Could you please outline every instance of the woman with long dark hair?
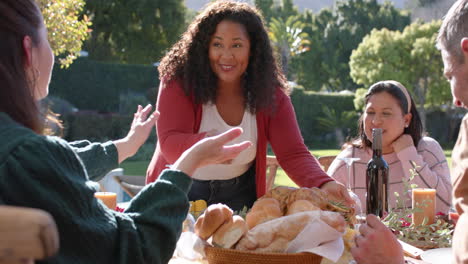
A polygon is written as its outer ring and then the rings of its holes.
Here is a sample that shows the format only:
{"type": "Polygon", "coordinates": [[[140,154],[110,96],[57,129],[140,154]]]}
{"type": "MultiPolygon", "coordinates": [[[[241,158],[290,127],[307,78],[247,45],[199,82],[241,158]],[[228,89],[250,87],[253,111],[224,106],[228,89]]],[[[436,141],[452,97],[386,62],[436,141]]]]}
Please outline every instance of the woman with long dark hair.
{"type": "Polygon", "coordinates": [[[155,153],[147,172],[147,182],[153,182],[164,168],[175,161],[184,151],[196,142],[208,136],[220,133],[234,126],[241,126],[245,132],[239,140],[248,140],[253,142],[253,146],[228,163],[209,166],[196,171],[194,175],[194,183],[189,194],[191,200],[203,199],[210,203],[224,203],[236,210],[251,206],[255,200],[266,192],[266,168],[267,144],[270,144],[281,166],[295,183],[302,187],[319,187],[346,201],[349,197],[343,185],[337,183],[323,171],[317,161],[309,152],[303,141],[289,96],[287,82],[274,57],[269,38],[261,17],[257,10],[246,3],[230,1],[216,1],[209,4],[194,20],[179,40],[162,60],[159,69],[161,81],[157,103],[157,109],[162,114],[157,127],[158,142],[155,153]]]}
{"type": "Polygon", "coordinates": [[[189,208],[187,193],[192,182],[190,175],[200,166],[232,160],[240,152],[251,145],[248,141],[232,146],[223,146],[241,134],[241,129],[236,128],[218,136],[204,139],[182,154],[169,170],[162,173],[159,180],[147,186],[132,200],[125,213],[118,213],[106,207],[94,197],[95,189],[88,183],[113,168],[120,162],[135,152],[147,138],[158,114],[149,115],[151,107],[139,107],[127,136],[123,139],[100,144],[83,141],[78,144],[70,144],[58,138],[43,135],[44,118],[38,109],[38,101],[47,95],[54,59],[47,37],[47,33],[41,13],[34,0],[1,0],[0,5],[0,204],[37,208],[47,211],[56,222],[60,238],[60,248],[57,255],[40,263],[167,263],[171,257],[189,208]]]}
{"type": "Polygon", "coordinates": [[[406,88],[401,83],[394,81],[382,81],[374,84],[370,87],[365,97],[365,109],[359,121],[359,136],[340,153],[328,169],[328,173],[337,180],[344,184],[348,184],[348,174],[345,162],[341,158],[351,157],[360,159],[351,165],[351,188],[359,197],[363,204],[365,211],[366,177],[367,162],[372,158],[372,128],[382,128],[383,132],[382,136],[383,156],[389,166],[389,203],[391,207],[396,207],[394,193],[398,192],[402,195],[409,195],[402,193],[404,189],[402,180],[409,180],[411,176],[410,169],[416,172],[414,179],[410,183],[422,188],[435,188],[437,192],[437,210],[447,213],[451,203],[451,194],[450,173],[446,158],[441,147],[437,141],[432,138],[423,135],[423,127],[414,102],[406,88]]]}

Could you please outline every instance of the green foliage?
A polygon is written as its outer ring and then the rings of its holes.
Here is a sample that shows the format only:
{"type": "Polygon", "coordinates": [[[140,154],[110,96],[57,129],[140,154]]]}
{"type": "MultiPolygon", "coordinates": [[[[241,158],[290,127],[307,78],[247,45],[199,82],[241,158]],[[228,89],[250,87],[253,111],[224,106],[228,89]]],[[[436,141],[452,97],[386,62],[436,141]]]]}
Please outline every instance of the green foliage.
{"type": "Polygon", "coordinates": [[[418,175],[417,171],[419,168],[415,163],[411,161],[414,169],[410,169],[410,178],[408,179],[403,178],[403,189],[402,193],[395,192],[395,196],[397,199],[396,208],[392,209],[384,220],[384,224],[394,230],[398,231],[397,236],[401,240],[417,247],[426,246],[431,248],[436,247],[450,247],[452,242],[453,230],[454,229],[453,225],[441,220],[436,220],[436,222],[430,225],[426,225],[428,219],[424,219],[422,225],[416,226],[412,223],[411,215],[416,212],[422,212],[423,207],[427,206],[427,202],[423,200],[423,204],[417,204],[415,208],[409,208],[407,204],[411,204],[411,200],[408,198],[414,188],[418,186],[410,182],[418,175]]]}
{"type": "Polygon", "coordinates": [[[127,175],[138,175],[142,176],[146,175],[146,169],[147,169],[150,162],[149,158],[148,160],[142,160],[136,161],[130,160],[126,160],[120,164],[120,167],[124,169],[124,173],[127,175]]]}
{"type": "MultiPolygon", "coordinates": [[[[317,119],[324,117],[323,109],[327,106],[335,112],[341,115],[341,113],[354,110],[352,95],[328,94],[306,91],[299,89],[295,89],[291,96],[291,99],[294,106],[297,119],[306,145],[313,148],[320,148],[332,146],[336,146],[338,144],[334,128],[322,126],[317,119]]],[[[356,130],[357,118],[354,123],[352,120],[348,126],[339,126],[343,129],[352,131],[356,130]]]]}
{"type": "Polygon", "coordinates": [[[356,111],[361,112],[362,112],[365,106],[365,96],[368,90],[369,89],[362,88],[358,88],[355,93],[355,97],[353,101],[354,105],[356,111]]]}
{"type": "Polygon", "coordinates": [[[335,133],[337,143],[339,148],[346,141],[343,134],[343,130],[352,128],[356,127],[358,118],[357,114],[354,110],[350,111],[339,111],[326,105],[322,107],[322,115],[316,118],[320,126],[328,130],[333,130],[335,133]]]}
{"type": "Polygon", "coordinates": [[[267,23],[270,21],[273,16],[274,11],[273,8],[274,1],[272,0],[255,0],[255,6],[259,9],[262,14],[264,18],[267,23]]]}
{"type": "MultiPolygon", "coordinates": [[[[69,141],[82,140],[84,139],[99,142],[104,142],[108,140],[113,140],[125,137],[127,134],[133,118],[133,114],[122,115],[116,114],[101,114],[91,111],[83,111],[85,112],[70,113],[63,116],[62,117],[65,129],[64,138],[69,141]]],[[[145,160],[150,160],[155,150],[156,136],[155,130],[153,130],[148,140],[133,157],[129,158],[130,161],[145,160]]]]}
{"type": "Polygon", "coordinates": [[[420,6],[422,7],[429,6],[437,2],[437,0],[417,0],[417,1],[419,5],[420,6]]]}
{"type": "Polygon", "coordinates": [[[285,21],[290,17],[299,15],[297,8],[294,4],[292,0],[283,0],[279,1],[275,0],[254,0],[255,5],[260,11],[264,17],[267,25],[271,22],[272,18],[281,19],[285,21]]]}
{"type": "Polygon", "coordinates": [[[48,37],[50,44],[55,56],[59,56],[59,61],[61,66],[66,68],[76,59],[78,54],[81,50],[82,45],[88,36],[88,27],[92,24],[85,15],[80,19],[79,17],[84,7],[84,0],[38,0],[38,3],[42,12],[46,26],[48,30],[48,37]]]}
{"type": "Polygon", "coordinates": [[[119,108],[119,113],[122,114],[131,114],[135,113],[136,110],[138,105],[146,106],[146,105],[150,103],[155,103],[153,102],[149,102],[148,98],[143,94],[136,93],[127,91],[120,94],[119,103],[120,101],[119,108]]]}
{"type": "Polygon", "coordinates": [[[351,72],[351,76],[356,83],[361,84],[367,87],[376,82],[382,80],[397,80],[410,90],[416,103],[419,107],[419,111],[424,123],[425,117],[425,107],[445,104],[449,104],[451,100],[450,90],[446,81],[443,75],[443,66],[439,51],[435,48],[435,41],[441,21],[434,21],[429,23],[416,22],[406,27],[403,32],[397,31],[393,31],[386,29],[374,30],[368,35],[363,40],[356,50],[352,53],[350,62],[351,72]]]}
{"type": "Polygon", "coordinates": [[[65,129],[65,138],[70,141],[86,139],[92,141],[103,141],[111,139],[116,139],[124,137],[127,133],[132,121],[133,115],[100,114],[91,111],[89,112],[81,112],[68,114],[63,116],[63,120],[65,129]]]}
{"type": "Polygon", "coordinates": [[[269,37],[272,42],[276,52],[280,55],[282,68],[284,73],[288,75],[288,66],[290,58],[298,55],[308,50],[308,46],[310,43],[307,33],[303,31],[305,24],[296,17],[292,16],[285,20],[281,18],[272,18],[272,19],[269,25],[269,37]]]}
{"type": "Polygon", "coordinates": [[[310,51],[304,53],[294,62],[298,71],[298,83],[304,86],[316,91],[324,89],[334,91],[347,90],[354,90],[358,87],[349,76],[349,62],[351,53],[361,42],[363,37],[369,33],[373,28],[388,28],[394,30],[400,30],[410,23],[410,16],[407,12],[398,10],[390,3],[379,4],[376,0],[349,0],[349,1],[337,1],[334,11],[323,9],[316,15],[308,14],[304,14],[304,19],[308,26],[303,30],[309,33],[311,41],[310,51]]]}
{"type": "Polygon", "coordinates": [[[65,70],[54,67],[53,76],[50,86],[50,94],[66,100],[82,110],[93,110],[101,112],[109,112],[132,113],[136,110],[137,104],[155,103],[156,99],[156,93],[159,82],[155,67],[142,65],[132,65],[112,64],[92,61],[87,59],[78,59],[69,69],[65,70]],[[122,100],[120,96],[125,96],[122,100]]]}
{"type": "Polygon", "coordinates": [[[158,61],[164,54],[165,50],[169,48],[179,37],[180,33],[185,29],[185,15],[186,9],[183,0],[160,1],[148,0],[87,0],[86,12],[93,21],[93,31],[89,40],[85,43],[85,47],[89,54],[90,58],[101,61],[111,61],[123,63],[138,64],[151,64],[158,61]]]}

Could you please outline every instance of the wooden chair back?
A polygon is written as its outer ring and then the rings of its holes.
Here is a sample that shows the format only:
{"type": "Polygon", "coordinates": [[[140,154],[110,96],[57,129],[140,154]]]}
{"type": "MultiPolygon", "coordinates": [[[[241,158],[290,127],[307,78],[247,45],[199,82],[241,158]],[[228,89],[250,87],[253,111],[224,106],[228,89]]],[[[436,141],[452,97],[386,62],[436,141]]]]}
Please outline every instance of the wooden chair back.
{"type": "Polygon", "coordinates": [[[268,155],[267,157],[267,161],[266,184],[266,190],[269,191],[274,185],[277,169],[280,167],[278,162],[276,158],[276,156],[272,156],[268,155]]]}
{"type": "Polygon", "coordinates": [[[323,168],[323,169],[326,173],[328,169],[331,164],[336,157],[336,155],[332,155],[328,156],[322,156],[318,158],[318,160],[320,164],[323,168]]]}
{"type": "MultiPolygon", "coordinates": [[[[277,170],[280,166],[276,157],[277,156],[269,155],[267,157],[267,164],[266,181],[267,191],[273,188],[275,180],[277,170]]],[[[321,166],[325,172],[326,172],[333,161],[336,157],[335,155],[332,155],[328,156],[322,156],[318,158],[318,160],[321,166]]]]}
{"type": "Polygon", "coordinates": [[[52,256],[57,253],[59,246],[59,236],[55,222],[50,214],[42,210],[30,208],[10,206],[0,206],[0,264],[32,263],[36,260],[41,260],[52,256]]]}

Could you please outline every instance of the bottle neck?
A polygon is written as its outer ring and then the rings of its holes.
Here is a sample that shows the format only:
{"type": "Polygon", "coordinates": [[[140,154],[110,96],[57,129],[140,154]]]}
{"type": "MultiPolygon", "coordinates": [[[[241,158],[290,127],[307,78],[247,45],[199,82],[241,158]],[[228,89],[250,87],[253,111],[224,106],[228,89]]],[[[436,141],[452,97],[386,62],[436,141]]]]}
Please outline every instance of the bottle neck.
{"type": "Polygon", "coordinates": [[[381,157],[382,155],[382,129],[378,128],[374,128],[372,131],[373,143],[372,141],[373,157],[381,157]]]}
{"type": "Polygon", "coordinates": [[[373,149],[373,158],[383,157],[382,156],[382,149],[373,149]]]}

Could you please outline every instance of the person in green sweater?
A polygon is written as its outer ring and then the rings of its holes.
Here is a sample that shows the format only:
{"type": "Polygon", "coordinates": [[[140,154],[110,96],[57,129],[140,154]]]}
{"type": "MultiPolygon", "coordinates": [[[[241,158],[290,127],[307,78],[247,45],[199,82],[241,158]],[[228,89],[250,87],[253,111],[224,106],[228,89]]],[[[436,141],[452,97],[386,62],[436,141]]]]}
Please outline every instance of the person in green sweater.
{"type": "Polygon", "coordinates": [[[167,263],[171,258],[189,208],[187,193],[192,182],[190,175],[198,168],[204,165],[227,162],[252,144],[248,141],[233,145],[224,145],[242,133],[241,129],[235,128],[215,137],[206,138],[189,149],[168,169],[164,171],[157,181],[146,186],[132,201],[124,214],[108,209],[93,196],[95,190],[89,182],[99,178],[126,158],[134,154],[147,138],[159,114],[149,114],[152,109],[139,107],[127,136],[123,139],[101,144],[85,141],[70,143],[58,138],[43,135],[43,118],[36,103],[47,95],[54,59],[47,37],[47,33],[41,13],[34,0],[1,0],[0,5],[0,204],[37,208],[44,210],[51,214],[56,222],[60,237],[60,249],[56,256],[36,263],[90,264],[95,263],[167,263]]]}

